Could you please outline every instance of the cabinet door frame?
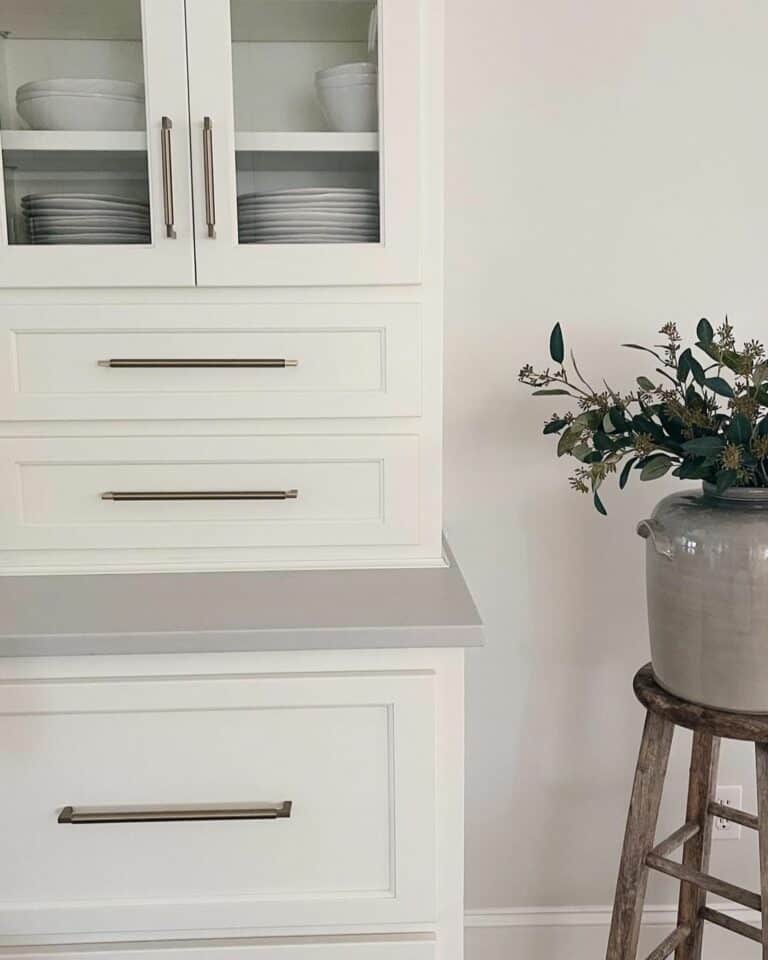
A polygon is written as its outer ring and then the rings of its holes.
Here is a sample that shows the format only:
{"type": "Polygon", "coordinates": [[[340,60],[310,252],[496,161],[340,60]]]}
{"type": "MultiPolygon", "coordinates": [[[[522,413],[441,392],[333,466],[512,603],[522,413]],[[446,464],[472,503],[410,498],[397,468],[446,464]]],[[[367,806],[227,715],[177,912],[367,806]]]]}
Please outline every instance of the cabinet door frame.
{"type": "Polygon", "coordinates": [[[66,287],[195,286],[195,272],[189,161],[189,128],[184,0],[141,0],[143,55],[147,105],[147,154],[153,241],[148,245],[113,245],[53,246],[11,245],[8,241],[5,189],[0,189],[0,287],[66,287]],[[163,115],[171,118],[176,239],[167,238],[164,219],[161,131],[163,115]]]}
{"type": "Polygon", "coordinates": [[[187,19],[192,157],[198,285],[203,286],[300,286],[417,284],[421,282],[422,223],[421,206],[422,121],[421,48],[425,26],[421,0],[379,0],[380,60],[380,140],[381,244],[285,245],[238,244],[236,155],[230,0],[187,0],[187,19]],[[213,128],[213,162],[216,216],[216,237],[210,238],[206,221],[203,137],[203,118],[210,116],[213,128]]]}

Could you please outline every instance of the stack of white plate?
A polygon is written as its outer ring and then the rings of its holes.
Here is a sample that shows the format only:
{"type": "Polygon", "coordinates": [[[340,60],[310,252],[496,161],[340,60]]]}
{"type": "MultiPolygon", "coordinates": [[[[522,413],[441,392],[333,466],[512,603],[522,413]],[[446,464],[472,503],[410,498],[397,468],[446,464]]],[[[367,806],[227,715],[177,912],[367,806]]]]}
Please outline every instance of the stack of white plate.
{"type": "Polygon", "coordinates": [[[363,188],[327,187],[307,187],[246,194],[238,197],[239,235],[240,243],[362,243],[379,242],[379,200],[377,191],[363,188]]]}
{"type": "Polygon", "coordinates": [[[104,79],[84,79],[62,78],[30,82],[19,87],[16,94],[17,112],[34,130],[142,130],[146,126],[144,84],[135,82],[104,79]]]}
{"type": "Polygon", "coordinates": [[[61,194],[31,194],[23,197],[21,203],[28,239],[33,244],[148,244],[151,238],[149,210],[148,203],[107,195],[76,193],[61,194]]]}
{"type": "Polygon", "coordinates": [[[378,74],[377,65],[368,61],[343,64],[318,71],[315,76],[316,89],[320,105],[331,129],[340,132],[351,132],[374,131],[378,128],[378,97],[377,92],[378,74]]]}

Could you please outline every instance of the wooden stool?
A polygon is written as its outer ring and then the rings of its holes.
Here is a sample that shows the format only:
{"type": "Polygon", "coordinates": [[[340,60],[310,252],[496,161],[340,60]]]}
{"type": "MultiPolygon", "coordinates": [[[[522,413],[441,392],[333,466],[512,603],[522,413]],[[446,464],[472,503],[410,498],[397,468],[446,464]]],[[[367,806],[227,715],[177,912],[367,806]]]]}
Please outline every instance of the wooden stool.
{"type": "Polygon", "coordinates": [[[762,944],[762,960],[768,960],[768,715],[731,713],[695,705],[667,693],[657,684],[649,663],[634,678],[634,691],[647,712],[634,780],[622,852],[606,960],[635,960],[649,868],[681,880],[676,928],[646,959],[663,960],[675,951],[675,960],[701,960],[704,922],[711,922],[762,944]],[[758,831],[762,896],[708,875],[713,818],[717,816],[758,831]],[[715,802],[715,796],[720,738],[752,741],[755,745],[757,781],[757,817],[715,802]],[[655,834],[670,749],[675,724],[694,731],[685,824],[666,839],[655,845],[655,834]],[[762,930],[706,906],[707,891],[762,913],[762,930]],[[681,845],[683,849],[681,864],[668,857],[681,845]]]}

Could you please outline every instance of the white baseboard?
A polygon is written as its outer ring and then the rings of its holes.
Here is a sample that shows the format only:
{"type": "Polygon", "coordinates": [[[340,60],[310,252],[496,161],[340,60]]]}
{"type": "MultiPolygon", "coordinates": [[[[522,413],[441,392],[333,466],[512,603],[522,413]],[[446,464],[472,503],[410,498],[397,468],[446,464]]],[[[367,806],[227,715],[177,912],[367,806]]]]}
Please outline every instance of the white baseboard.
{"type": "MultiPolygon", "coordinates": [[[[465,960],[602,960],[605,954],[611,917],[611,906],[504,908],[473,909],[465,912],[465,960]]],[[[709,924],[704,939],[704,960],[755,960],[757,944],[709,924]]],[[[647,906],[644,913],[638,957],[645,957],[676,924],[676,906],[647,906]]],[[[760,916],[756,912],[730,904],[711,903],[714,908],[760,928],[760,916]]]]}
{"type": "MultiPolygon", "coordinates": [[[[610,926],[612,906],[558,906],[556,907],[496,908],[469,910],[465,911],[465,928],[490,927],[529,927],[610,926]]],[[[643,926],[664,926],[675,925],[678,907],[670,905],[666,906],[652,905],[645,908],[643,916],[643,926]]],[[[755,911],[728,903],[713,903],[708,905],[728,915],[751,924],[760,926],[760,915],[755,911]]]]}

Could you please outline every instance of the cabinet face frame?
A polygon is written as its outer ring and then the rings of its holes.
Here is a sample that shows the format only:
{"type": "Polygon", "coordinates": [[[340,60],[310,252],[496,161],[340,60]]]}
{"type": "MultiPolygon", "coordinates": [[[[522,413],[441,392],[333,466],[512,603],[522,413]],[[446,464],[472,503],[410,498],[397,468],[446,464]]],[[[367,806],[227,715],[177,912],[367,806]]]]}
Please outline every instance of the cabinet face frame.
{"type": "MultiPolygon", "coordinates": [[[[13,245],[8,243],[5,189],[0,190],[0,287],[67,287],[194,286],[195,274],[189,159],[189,127],[185,38],[185,0],[141,0],[142,33],[147,124],[147,156],[153,243],[146,245],[51,246],[13,245]],[[164,219],[161,129],[163,115],[173,122],[172,144],[176,239],[167,238],[164,219]]],[[[2,148],[2,135],[0,131],[0,152],[2,148]]]]}
{"type": "Polygon", "coordinates": [[[370,244],[291,245],[243,244],[238,243],[236,158],[230,0],[187,0],[191,135],[198,286],[297,286],[418,284],[421,280],[421,126],[422,96],[420,78],[422,33],[423,29],[421,0],[379,0],[380,58],[380,145],[379,164],[382,243],[370,244]],[[216,238],[209,237],[206,223],[203,136],[204,117],[211,117],[213,132],[213,162],[216,216],[216,238]]]}

